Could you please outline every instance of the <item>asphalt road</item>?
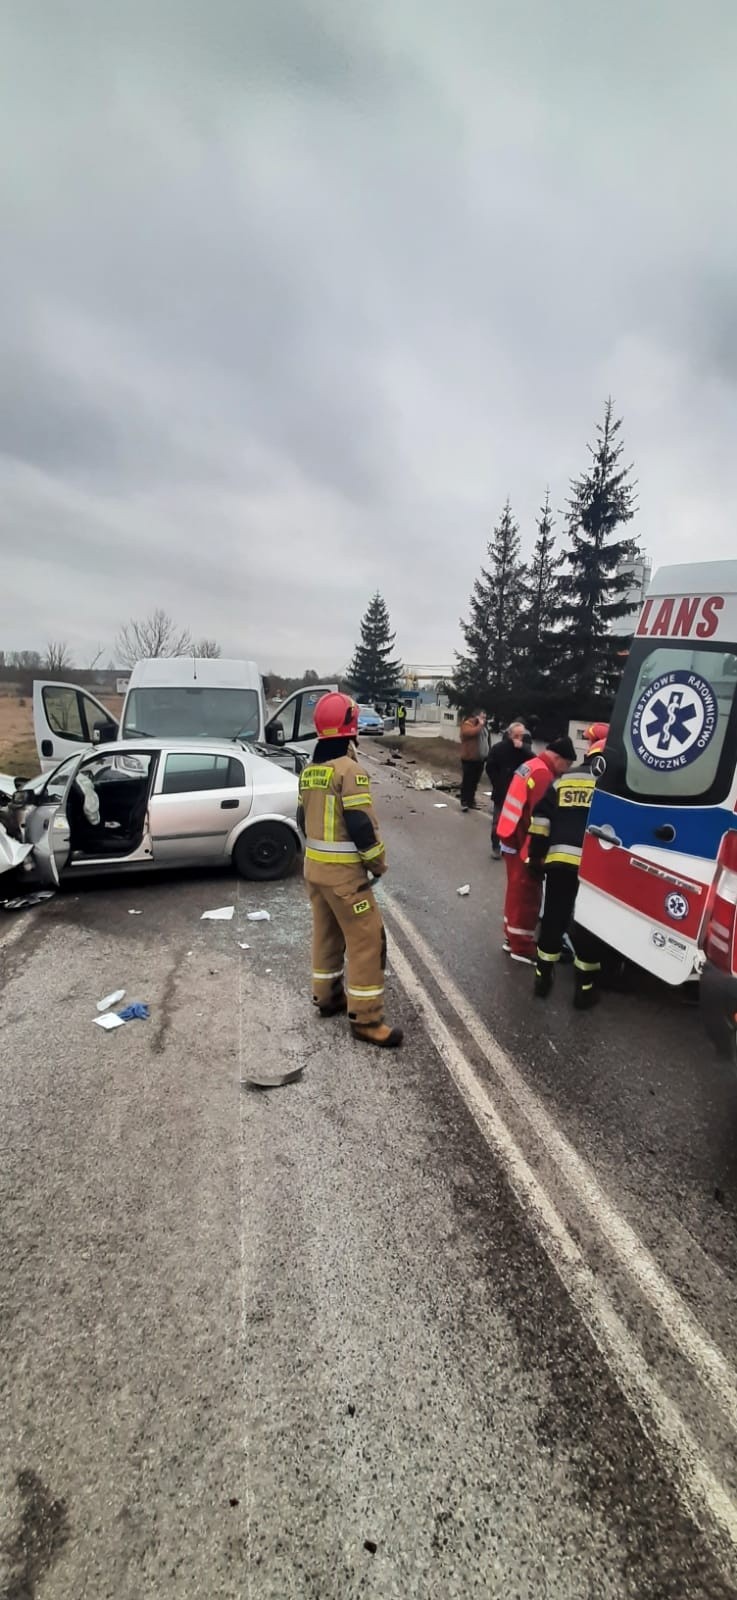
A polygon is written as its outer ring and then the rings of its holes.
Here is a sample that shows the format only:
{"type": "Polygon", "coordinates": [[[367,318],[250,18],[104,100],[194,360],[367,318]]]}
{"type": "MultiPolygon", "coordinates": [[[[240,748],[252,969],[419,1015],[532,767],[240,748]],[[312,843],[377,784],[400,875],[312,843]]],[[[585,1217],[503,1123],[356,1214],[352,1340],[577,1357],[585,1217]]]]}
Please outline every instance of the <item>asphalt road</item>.
{"type": "Polygon", "coordinates": [[[639,983],[607,996],[593,1018],[573,1013],[567,971],[547,1005],[532,1002],[530,971],[510,964],[500,950],[501,867],[489,861],[487,821],[438,794],[409,791],[394,768],[375,771],[392,872],[380,889],[390,936],[390,1009],[408,1034],[397,1057],[352,1044],[343,1021],[321,1022],[309,1008],[308,909],[299,879],[260,889],[218,875],[89,886],[0,927],[0,1600],[245,1596],[252,1600],[347,1600],[570,1597],[718,1597],[737,1594],[736,1084],[712,1057],[695,1012],[677,995],[639,983]],[[151,1006],[152,1018],[107,1034],[93,1024],[97,999],[121,986],[151,1006]],[[305,1066],[302,1081],[267,1093],[240,1087],[248,1071],[305,1066]],[[202,910],[235,903],[233,922],[201,922],[202,910]],[[265,907],[272,921],[250,924],[246,913],[265,907]]]}

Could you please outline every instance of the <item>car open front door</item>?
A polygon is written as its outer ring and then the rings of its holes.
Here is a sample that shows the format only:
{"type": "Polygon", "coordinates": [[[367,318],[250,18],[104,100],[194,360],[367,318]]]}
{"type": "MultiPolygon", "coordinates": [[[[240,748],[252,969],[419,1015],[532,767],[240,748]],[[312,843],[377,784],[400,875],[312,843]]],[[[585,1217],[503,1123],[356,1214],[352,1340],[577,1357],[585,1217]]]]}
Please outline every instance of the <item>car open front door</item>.
{"type": "Polygon", "coordinates": [[[317,738],[314,722],[315,707],[323,695],[336,690],[336,684],[309,685],[295,692],[282,702],[266,726],[266,740],[268,744],[281,745],[309,751],[317,738]]]}
{"type": "Polygon", "coordinates": [[[61,874],[69,858],[71,847],[70,829],[63,800],[50,800],[30,809],[24,824],[25,841],[32,845],[32,856],[37,876],[45,886],[58,887],[61,874]]]}
{"type": "Polygon", "coordinates": [[[117,722],[107,707],[77,685],[48,681],[34,681],[33,690],[34,731],[40,764],[43,771],[51,770],[67,756],[81,754],[83,750],[93,745],[95,725],[100,723],[108,725],[110,740],[117,738],[117,722]]]}

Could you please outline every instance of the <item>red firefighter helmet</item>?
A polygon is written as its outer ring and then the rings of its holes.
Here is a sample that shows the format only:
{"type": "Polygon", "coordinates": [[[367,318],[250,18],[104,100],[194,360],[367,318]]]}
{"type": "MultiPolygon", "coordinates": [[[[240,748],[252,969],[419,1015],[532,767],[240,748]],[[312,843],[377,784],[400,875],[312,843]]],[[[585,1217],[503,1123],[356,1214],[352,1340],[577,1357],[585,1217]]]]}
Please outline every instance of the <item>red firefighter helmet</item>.
{"type": "Polygon", "coordinates": [[[609,724],[602,722],[594,722],[585,729],[585,736],[588,742],[587,758],[604,751],[609,731],[609,724]]]}
{"type": "Polygon", "coordinates": [[[350,696],[337,692],[331,692],[322,696],[315,709],[314,718],[317,733],[322,738],[356,738],[358,731],[359,706],[350,696]]]}

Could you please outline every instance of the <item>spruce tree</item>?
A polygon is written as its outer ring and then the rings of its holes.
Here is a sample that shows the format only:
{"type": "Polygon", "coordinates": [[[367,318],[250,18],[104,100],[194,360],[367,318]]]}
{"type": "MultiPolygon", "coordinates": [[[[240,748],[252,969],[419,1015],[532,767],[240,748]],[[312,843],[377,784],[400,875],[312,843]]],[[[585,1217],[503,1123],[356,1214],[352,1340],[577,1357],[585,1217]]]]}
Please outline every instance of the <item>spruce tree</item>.
{"type": "Polygon", "coordinates": [[[615,535],[635,516],[636,496],[630,467],[622,465],[621,419],[615,418],[611,397],[606,404],[603,422],[597,429],[597,445],[589,447],[592,460],[588,471],[572,482],[567,517],[570,547],[566,554],[567,566],[560,615],[565,637],[565,653],[561,663],[572,705],[582,717],[607,710],[618,678],[616,622],[627,614],[628,576],[616,569],[635,552],[635,542],[615,535]]]}
{"type": "Polygon", "coordinates": [[[387,606],[378,591],[371,600],[360,625],[360,638],[347,671],[347,678],[358,701],[372,703],[394,699],[400,686],[401,661],[391,658],[396,636],[392,631],[387,606]]]}
{"type": "Polygon", "coordinates": [[[520,557],[519,529],[508,499],[487,548],[488,562],[475,582],[470,601],[469,620],[460,622],[467,646],[466,652],[458,655],[452,686],[453,699],[466,708],[484,707],[491,712],[504,714],[512,688],[512,672],[516,648],[517,633],[524,600],[525,569],[520,557]]]}
{"type": "Polygon", "coordinates": [[[524,606],[519,626],[515,677],[529,712],[541,714],[557,688],[555,667],[560,653],[560,635],[555,632],[559,623],[561,602],[561,567],[566,557],[556,549],[553,517],[548,489],[536,523],[537,538],[526,576],[524,606]]]}

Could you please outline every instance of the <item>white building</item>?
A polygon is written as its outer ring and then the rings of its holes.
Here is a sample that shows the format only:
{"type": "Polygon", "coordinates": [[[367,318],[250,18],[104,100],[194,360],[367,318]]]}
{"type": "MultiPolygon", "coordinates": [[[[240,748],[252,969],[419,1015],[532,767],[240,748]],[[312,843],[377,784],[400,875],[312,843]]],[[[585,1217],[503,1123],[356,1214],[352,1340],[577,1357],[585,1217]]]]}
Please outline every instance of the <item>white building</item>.
{"type": "Polygon", "coordinates": [[[404,664],[402,671],[401,683],[403,688],[409,691],[417,691],[425,693],[429,691],[437,692],[438,685],[451,679],[455,669],[453,665],[413,664],[404,664]]]}

